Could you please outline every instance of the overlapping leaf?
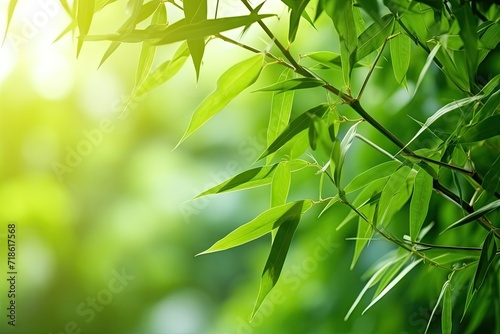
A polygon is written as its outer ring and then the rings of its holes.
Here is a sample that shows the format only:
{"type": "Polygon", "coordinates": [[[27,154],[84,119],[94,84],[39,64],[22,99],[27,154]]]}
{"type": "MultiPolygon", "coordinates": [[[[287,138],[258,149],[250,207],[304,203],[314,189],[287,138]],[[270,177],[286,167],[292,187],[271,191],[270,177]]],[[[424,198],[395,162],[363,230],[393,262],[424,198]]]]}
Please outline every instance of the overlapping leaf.
{"type": "Polygon", "coordinates": [[[310,123],[313,121],[313,117],[317,117],[319,118],[326,114],[330,107],[324,103],[305,112],[290,122],[290,123],[286,128],[266,150],[259,158],[259,160],[275,152],[301,132],[309,128],[310,123]]]}
{"type": "Polygon", "coordinates": [[[283,265],[291,243],[292,239],[301,217],[302,212],[297,209],[295,215],[291,216],[279,226],[273,241],[270,253],[265,265],[260,284],[258,296],[252,313],[252,317],[255,315],[265,298],[276,284],[282,271],[283,265]]]}
{"type": "Polygon", "coordinates": [[[256,239],[270,232],[274,229],[277,228],[285,222],[294,221],[312,206],[312,201],[306,200],[302,200],[269,209],[251,221],[239,227],[222,239],[218,241],[208,249],[198,255],[221,251],[241,245],[256,239]]]}
{"type": "MultiPolygon", "coordinates": [[[[194,197],[197,198],[208,195],[226,192],[253,188],[269,184],[273,181],[273,178],[279,164],[267,165],[250,169],[228,179],[194,197]]],[[[307,162],[303,160],[294,160],[287,162],[290,173],[303,169],[307,166],[307,162]]]]}
{"type": "Polygon", "coordinates": [[[290,14],[289,31],[288,38],[289,42],[293,42],[295,40],[296,34],[298,30],[300,19],[304,12],[310,0],[282,0],[282,2],[286,4],[290,9],[291,13],[290,14]]]}
{"type": "Polygon", "coordinates": [[[425,170],[421,169],[417,173],[415,179],[413,193],[410,206],[410,236],[412,241],[416,241],[419,234],[427,214],[431,197],[433,190],[433,178],[425,170]]]}
{"type": "MultiPolygon", "coordinates": [[[[278,92],[273,93],[270,116],[267,133],[267,146],[269,146],[287,126],[289,122],[293,104],[294,95],[294,91],[280,93],[278,92]]],[[[285,69],[279,77],[278,82],[286,81],[292,79],[294,74],[290,69],[285,69]]],[[[271,154],[267,159],[268,163],[272,160],[271,154]]]]}

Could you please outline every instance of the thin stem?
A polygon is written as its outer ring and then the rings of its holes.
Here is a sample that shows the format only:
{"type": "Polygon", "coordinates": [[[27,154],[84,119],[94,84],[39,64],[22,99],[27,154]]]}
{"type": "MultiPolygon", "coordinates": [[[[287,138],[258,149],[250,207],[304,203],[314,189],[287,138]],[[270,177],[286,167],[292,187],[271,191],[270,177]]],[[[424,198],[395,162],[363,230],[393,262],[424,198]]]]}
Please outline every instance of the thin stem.
{"type": "Polygon", "coordinates": [[[388,41],[393,38],[399,35],[401,33],[397,33],[397,34],[390,36],[384,40],[384,42],[376,57],[363,83],[357,98],[355,99],[360,100],[369,80],[376,66],[388,41]]]}

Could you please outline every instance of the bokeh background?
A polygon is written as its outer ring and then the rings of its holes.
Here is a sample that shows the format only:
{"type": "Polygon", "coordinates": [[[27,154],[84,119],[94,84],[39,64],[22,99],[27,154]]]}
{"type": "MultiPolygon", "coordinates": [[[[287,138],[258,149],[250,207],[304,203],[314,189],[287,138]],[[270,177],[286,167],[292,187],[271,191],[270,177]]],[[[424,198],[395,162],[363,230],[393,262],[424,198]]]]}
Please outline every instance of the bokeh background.
{"type": "MultiPolygon", "coordinates": [[[[100,69],[98,65],[108,43],[86,43],[77,60],[75,40],[71,33],[53,43],[70,20],[55,0],[20,1],[9,32],[0,51],[0,241],[4,246],[8,222],[17,223],[18,296],[16,329],[7,325],[2,311],[0,333],[176,334],[199,333],[422,333],[447,274],[425,269],[416,270],[365,315],[359,314],[370,301],[366,297],[348,321],[343,319],[365,282],[362,274],[393,246],[384,241],[372,241],[354,270],[349,270],[353,249],[357,222],[335,231],[348,211],[340,206],[318,219],[319,209],[307,212],[295,236],[280,281],[252,323],[248,323],[271,241],[269,236],[229,251],[194,257],[236,227],[248,221],[269,207],[269,187],[194,200],[189,200],[212,185],[257,164],[255,160],[264,149],[271,94],[250,92],[274,82],[281,71],[272,67],[265,69],[260,80],[174,151],[194,109],[215,86],[217,77],[232,64],[251,55],[245,51],[217,41],[210,41],[198,83],[190,60],[171,81],[129,105],[125,114],[121,114],[133,88],[140,47],[123,44],[100,69]]],[[[365,107],[405,141],[419,129],[407,114],[421,121],[450,100],[461,96],[447,86],[441,74],[432,66],[418,96],[410,103],[411,91],[426,58],[416,49],[408,77],[409,92],[394,81],[387,59],[383,57],[365,94],[365,107]]],[[[305,22],[291,50],[295,54],[323,50],[338,50],[337,40],[327,16],[319,19],[316,31],[305,22]]],[[[357,141],[348,157],[345,178],[349,179],[361,171],[385,160],[383,155],[357,141]]],[[[294,173],[290,199],[319,198],[319,178],[312,169],[294,173]]],[[[97,14],[91,29],[93,33],[116,31],[126,17],[126,0],[97,14]]],[[[297,92],[293,110],[294,116],[327,99],[324,91],[314,90],[297,92]]],[[[277,10],[281,18],[268,20],[282,40],[286,40],[287,19],[280,1],[268,1],[262,12],[277,10]]],[[[427,221],[452,220],[461,213],[443,200],[432,207],[427,221]]],[[[254,27],[242,37],[245,42],[263,50],[270,42],[254,27]]],[[[360,126],[361,133],[394,153],[396,149],[365,124],[360,126]]],[[[220,2],[224,15],[244,14],[237,1],[220,2]]],[[[5,29],[8,0],[0,0],[0,30],[5,29]]],[[[155,65],[168,58],[176,48],[166,47],[159,50],[155,65]]],[[[8,286],[4,278],[0,282],[0,309],[5,310],[4,296],[8,286]]],[[[359,88],[367,69],[355,69],[355,85],[359,88]]],[[[6,251],[1,250],[0,277],[4,277],[6,251]]],[[[321,73],[339,84],[340,72],[321,73]]],[[[179,14],[169,6],[169,19],[174,20],[179,14]]],[[[439,315],[430,330],[439,332],[439,315]]],[[[404,209],[399,218],[406,222],[407,213],[404,209]]],[[[451,118],[442,122],[442,128],[453,122],[451,118]]],[[[339,107],[349,118],[357,116],[339,107]]],[[[229,34],[239,38],[240,30],[229,34]]],[[[333,190],[326,186],[326,195],[333,190]]]]}

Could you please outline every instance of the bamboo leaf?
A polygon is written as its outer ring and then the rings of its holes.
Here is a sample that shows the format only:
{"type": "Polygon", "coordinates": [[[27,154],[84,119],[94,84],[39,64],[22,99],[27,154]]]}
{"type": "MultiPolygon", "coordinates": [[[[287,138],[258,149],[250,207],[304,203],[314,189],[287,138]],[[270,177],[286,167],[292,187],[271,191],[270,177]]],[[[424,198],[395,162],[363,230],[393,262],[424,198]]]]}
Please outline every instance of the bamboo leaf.
{"type": "Polygon", "coordinates": [[[484,190],[491,194],[493,194],[499,189],[500,183],[500,156],[498,156],[496,160],[493,163],[490,169],[486,174],[483,179],[482,186],[484,190]]]}
{"type": "Polygon", "coordinates": [[[198,255],[221,251],[241,245],[256,239],[270,232],[274,229],[279,227],[283,223],[300,219],[301,215],[312,206],[312,201],[302,200],[269,209],[251,221],[239,227],[222,239],[218,241],[208,249],[198,255]]]}
{"type": "Polygon", "coordinates": [[[415,178],[414,188],[410,206],[410,236],[412,241],[416,241],[421,229],[426,217],[433,189],[433,178],[424,170],[420,168],[415,178]]]}
{"type": "Polygon", "coordinates": [[[470,214],[467,215],[451,225],[446,228],[443,232],[450,230],[469,223],[474,221],[493,211],[497,210],[500,206],[500,200],[496,200],[496,201],[490,203],[484,206],[470,214]]]}
{"type": "Polygon", "coordinates": [[[406,34],[403,33],[398,36],[390,40],[390,49],[393,71],[397,82],[401,84],[403,83],[407,72],[409,67],[410,62],[411,40],[406,34]]]}
{"type": "Polygon", "coordinates": [[[5,30],[3,43],[5,43],[5,42],[7,35],[12,19],[15,9],[17,5],[18,0],[10,0],[7,11],[7,21],[5,30]]]}
{"type": "Polygon", "coordinates": [[[187,43],[183,43],[176,52],[171,60],[167,60],[159,66],[146,77],[138,88],[137,86],[134,94],[134,98],[139,97],[147,93],[153,89],[168,81],[170,79],[180,70],[189,56],[189,51],[187,45],[187,43]]]}
{"type": "Polygon", "coordinates": [[[378,211],[378,220],[383,226],[387,226],[395,212],[399,210],[410,197],[412,189],[409,187],[412,180],[412,170],[410,167],[403,165],[390,177],[381,194],[378,211]]]}
{"type": "MultiPolygon", "coordinates": [[[[153,20],[153,24],[166,23],[166,10],[163,4],[153,0],[139,7],[138,6],[134,7],[131,15],[126,21],[118,30],[118,34],[126,34],[132,32],[135,28],[137,24],[143,21],[155,13],[157,13],[157,19],[153,20]],[[162,22],[160,13],[165,13],[165,18],[162,22]]],[[[105,52],[100,62],[99,66],[101,66],[117,49],[121,44],[121,42],[113,41],[105,52]]],[[[147,43],[143,43],[144,46],[147,43]]]]}
{"type": "Polygon", "coordinates": [[[282,0],[282,2],[286,4],[291,10],[290,17],[289,28],[288,39],[291,44],[295,40],[296,34],[298,30],[300,19],[303,13],[305,13],[305,9],[307,6],[310,0],[282,0]]]}
{"type": "Polygon", "coordinates": [[[313,78],[295,78],[284,81],[281,81],[266,87],[260,89],[255,92],[273,91],[280,92],[284,92],[296,90],[301,89],[305,89],[318,87],[326,85],[324,81],[313,78]]]}
{"type": "Polygon", "coordinates": [[[380,266],[372,276],[363,288],[357,297],[353,304],[344,318],[346,322],[356,307],[359,303],[366,292],[372,287],[380,281],[387,270],[396,262],[400,261],[401,257],[394,259],[381,264],[380,266]]]}
{"type": "Polygon", "coordinates": [[[460,138],[460,142],[469,143],[484,140],[495,137],[500,135],[500,114],[498,114],[493,116],[489,117],[478,123],[469,128],[460,138]]]}
{"type": "Polygon", "coordinates": [[[252,314],[252,318],[253,318],[267,295],[276,284],[282,271],[283,265],[296,229],[299,223],[301,214],[299,213],[291,217],[280,225],[274,238],[269,256],[265,265],[261,279],[259,293],[252,314]]]}
{"type": "Polygon", "coordinates": [[[430,324],[439,305],[442,299],[446,289],[449,284],[449,281],[446,281],[443,285],[437,300],[435,305],[432,311],[428,322],[425,330],[424,334],[426,334],[429,328],[430,324]]]}
{"type": "MultiPolygon", "coordinates": [[[[90,28],[94,13],[95,0],[77,0],[77,20],[80,36],[81,37],[87,36],[90,28]]],[[[78,55],[83,45],[84,39],[80,38],[78,41],[77,51],[77,55],[78,55]]]]}
{"type": "Polygon", "coordinates": [[[487,236],[483,244],[482,249],[477,268],[474,278],[474,291],[477,292],[483,284],[489,269],[493,263],[496,257],[497,249],[494,232],[490,231],[487,236]]]}
{"type": "Polygon", "coordinates": [[[286,128],[266,150],[258,159],[259,160],[275,152],[301,132],[307,129],[312,121],[314,116],[320,118],[329,110],[329,106],[324,103],[305,112],[290,122],[290,123],[286,128]]]}
{"type": "Polygon", "coordinates": [[[451,334],[452,330],[452,304],[451,285],[447,283],[444,293],[443,301],[442,324],[442,333],[445,334],[451,334]]]}
{"type": "MultiPolygon", "coordinates": [[[[273,178],[279,164],[267,165],[250,169],[240,173],[201,193],[194,198],[199,198],[208,195],[253,188],[269,184],[273,181],[273,178]]],[[[307,167],[308,163],[303,160],[296,159],[288,162],[290,172],[295,172],[307,167]]]]}
{"type": "Polygon", "coordinates": [[[272,178],[271,189],[271,207],[282,205],[286,204],[291,182],[291,167],[289,161],[281,161],[278,165],[274,174],[272,178]]]}
{"type": "Polygon", "coordinates": [[[389,284],[387,286],[372,302],[368,305],[362,313],[363,314],[370,308],[375,304],[382,298],[400,281],[417,265],[421,262],[422,262],[422,258],[413,262],[403,269],[393,281],[389,284]]]}
{"type": "MultiPolygon", "coordinates": [[[[204,22],[207,18],[207,0],[183,0],[184,11],[185,17],[187,24],[193,24],[200,23],[204,22]]],[[[200,39],[194,39],[188,40],[188,44],[195,68],[197,81],[199,78],[200,69],[205,49],[205,42],[204,37],[200,39]]]]}
{"type": "Polygon", "coordinates": [[[389,161],[373,167],[362,173],[357,175],[344,189],[344,191],[346,194],[357,190],[378,179],[390,176],[401,164],[400,162],[396,161],[389,161]]]}
{"type": "Polygon", "coordinates": [[[263,55],[258,55],[245,60],[233,66],[224,73],[218,80],[216,90],[207,97],[195,111],[192,117],[188,128],[176,147],[186,139],[196,130],[207,121],[220,111],[232,100],[237,96],[245,89],[256,81],[263,67],[263,55]]]}
{"type": "Polygon", "coordinates": [[[201,39],[226,31],[249,25],[272,15],[262,15],[253,14],[246,16],[227,17],[216,19],[209,19],[202,22],[191,24],[187,24],[184,18],[166,27],[163,25],[152,25],[144,30],[136,30],[126,33],[119,33],[99,35],[90,35],[83,38],[87,41],[103,41],[108,40],[129,43],[135,43],[147,41],[155,45],[162,45],[169,44],[181,41],[201,39]]]}
{"type": "Polygon", "coordinates": [[[340,182],[345,158],[349,149],[356,135],[357,124],[358,126],[359,122],[354,125],[350,127],[342,140],[338,152],[339,153],[335,152],[335,145],[334,147],[334,151],[333,155],[331,159],[331,166],[333,170],[334,180],[336,185],[340,187],[340,182]]]}
{"type": "MultiPolygon", "coordinates": [[[[136,87],[142,83],[149,73],[153,64],[156,52],[156,46],[150,44],[146,42],[144,42],[141,48],[141,52],[139,60],[136,78],[136,87]]],[[[166,10],[165,6],[160,4],[154,14],[152,20],[152,24],[166,24],[167,21],[166,10]]]]}
{"type": "MultiPolygon", "coordinates": [[[[289,122],[293,104],[294,95],[294,91],[281,93],[277,92],[273,93],[271,105],[271,111],[267,134],[267,146],[270,146],[272,143],[287,126],[289,122]]],[[[285,69],[281,74],[277,82],[287,81],[293,78],[293,71],[289,69],[285,69]]],[[[272,156],[268,156],[267,162],[271,162],[272,156]]]]}
{"type": "Polygon", "coordinates": [[[153,39],[159,39],[152,44],[168,44],[183,40],[194,40],[203,38],[217,34],[226,31],[245,26],[250,26],[251,24],[263,19],[273,16],[274,15],[259,15],[255,13],[251,13],[250,15],[246,16],[229,17],[216,19],[209,19],[201,22],[190,24],[182,20],[177,24],[169,26],[163,31],[153,33],[151,37],[153,39]]]}
{"type": "MultiPolygon", "coordinates": [[[[350,268],[352,270],[355,266],[362,252],[365,248],[369,241],[373,236],[375,232],[372,226],[361,217],[358,217],[358,227],[354,253],[350,268]]],[[[376,211],[376,205],[372,205],[370,206],[366,206],[362,212],[368,219],[369,221],[373,221],[373,217],[376,211]]]]}
{"type": "Polygon", "coordinates": [[[353,13],[353,4],[352,0],[341,0],[329,1],[323,0],[323,5],[327,13],[331,18],[338,33],[340,40],[340,44],[343,76],[345,85],[350,88],[350,79],[352,67],[355,62],[356,53],[355,55],[358,42],[356,31],[356,25],[353,13]]]}
{"type": "Polygon", "coordinates": [[[415,96],[426,74],[436,55],[440,48],[441,44],[438,43],[431,51],[428,56],[419,76],[415,89],[413,93],[413,96],[415,96]]]}
{"type": "Polygon", "coordinates": [[[356,60],[358,61],[364,58],[379,48],[384,42],[387,38],[392,32],[394,23],[394,16],[391,14],[387,14],[380,19],[380,21],[375,22],[368,27],[358,38],[358,44],[356,54],[356,60]]]}
{"type": "Polygon", "coordinates": [[[422,133],[436,121],[443,116],[452,111],[462,107],[470,104],[481,99],[483,96],[472,96],[474,97],[469,97],[456,101],[451,102],[446,105],[435,112],[432,116],[428,118],[424,124],[417,133],[405,146],[405,148],[407,147],[422,133]]]}

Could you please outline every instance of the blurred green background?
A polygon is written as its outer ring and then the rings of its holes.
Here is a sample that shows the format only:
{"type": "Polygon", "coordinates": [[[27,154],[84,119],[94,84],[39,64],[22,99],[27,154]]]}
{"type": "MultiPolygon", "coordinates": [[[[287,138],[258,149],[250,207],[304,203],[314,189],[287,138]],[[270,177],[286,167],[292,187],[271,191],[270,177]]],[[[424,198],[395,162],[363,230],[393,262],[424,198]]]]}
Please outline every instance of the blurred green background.
{"type": "MultiPolygon", "coordinates": [[[[236,227],[252,219],[269,206],[269,191],[267,187],[190,201],[197,193],[251,166],[264,149],[271,94],[250,92],[275,81],[280,72],[273,68],[266,69],[258,82],[174,151],[194,109],[215,86],[216,78],[231,65],[250,54],[217,41],[210,42],[198,84],[190,60],[174,79],[131,105],[120,118],[133,87],[139,51],[138,45],[122,45],[109,61],[97,69],[107,43],[87,43],[76,60],[76,45],[70,35],[52,43],[69,21],[64,11],[50,0],[20,1],[10,32],[0,52],[0,229],[1,242],[4,246],[8,222],[17,223],[18,296],[16,329],[6,325],[4,295],[8,284],[3,278],[0,283],[2,314],[0,333],[178,334],[197,333],[423,333],[446,274],[424,269],[412,273],[363,317],[360,313],[370,300],[366,297],[348,321],[343,319],[364,284],[363,273],[393,246],[384,241],[372,241],[355,270],[349,270],[354,243],[345,239],[356,235],[355,221],[339,231],[334,230],[348,211],[341,207],[317,219],[319,210],[310,210],[298,228],[279,283],[251,324],[248,320],[258,291],[260,275],[270,246],[270,236],[226,252],[194,257],[236,227]]],[[[403,140],[411,138],[419,126],[404,114],[423,120],[445,103],[461,95],[445,88],[445,79],[432,67],[419,95],[409,104],[411,94],[396,84],[386,58],[382,60],[365,94],[365,107],[403,140]]],[[[292,53],[339,49],[328,18],[321,17],[316,31],[304,21],[292,53]]],[[[356,142],[347,162],[346,180],[386,158],[362,143],[356,142]]],[[[319,178],[312,169],[296,173],[290,200],[305,198],[318,199],[319,178]]],[[[103,10],[93,22],[92,32],[110,32],[118,28],[125,16],[125,1],[122,6],[103,10]]],[[[293,111],[295,115],[327,99],[321,90],[297,92],[293,111]]],[[[461,212],[443,201],[431,209],[428,221],[457,218],[461,212]]],[[[426,58],[416,49],[409,75],[410,92],[426,58]]],[[[244,41],[262,50],[268,45],[256,28],[244,35],[244,41]]],[[[364,123],[360,132],[391,151],[395,149],[364,123]]],[[[269,20],[280,29],[280,38],[286,40],[286,15],[280,20],[269,20]]],[[[1,0],[0,27],[4,28],[8,0],[1,0]]],[[[367,69],[356,69],[355,86],[359,88],[367,69]]],[[[175,49],[160,50],[155,65],[168,57],[175,49]]],[[[0,251],[0,277],[4,277],[6,251],[0,251]]],[[[234,1],[223,4],[227,16],[237,8],[234,1]]],[[[322,73],[337,84],[341,73],[322,73]]],[[[439,316],[430,329],[440,331],[439,316]]],[[[357,117],[341,107],[348,117],[357,117]]],[[[401,220],[407,219],[407,212],[401,212],[401,220]]],[[[268,1],[270,11],[277,2],[268,1]]]]}

